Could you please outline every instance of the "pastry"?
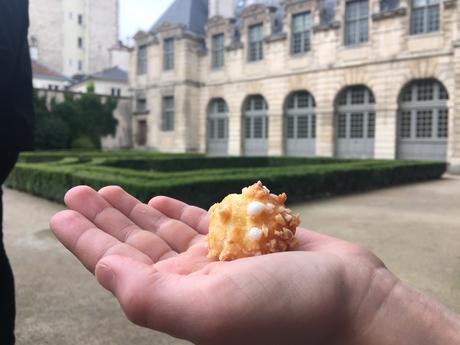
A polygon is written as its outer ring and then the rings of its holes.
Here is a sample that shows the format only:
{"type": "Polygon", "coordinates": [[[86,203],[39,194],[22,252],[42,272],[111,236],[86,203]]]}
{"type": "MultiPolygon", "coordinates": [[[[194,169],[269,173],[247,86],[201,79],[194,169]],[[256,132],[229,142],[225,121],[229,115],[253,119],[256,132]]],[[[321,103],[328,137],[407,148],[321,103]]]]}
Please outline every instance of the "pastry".
{"type": "Polygon", "coordinates": [[[222,261],[228,261],[240,258],[286,251],[295,248],[297,241],[295,237],[296,228],[300,223],[299,215],[293,215],[289,209],[284,206],[288,196],[284,193],[279,195],[273,194],[260,181],[242,190],[242,194],[231,194],[224,198],[222,202],[214,205],[209,209],[210,223],[208,237],[209,258],[216,258],[222,261]]]}

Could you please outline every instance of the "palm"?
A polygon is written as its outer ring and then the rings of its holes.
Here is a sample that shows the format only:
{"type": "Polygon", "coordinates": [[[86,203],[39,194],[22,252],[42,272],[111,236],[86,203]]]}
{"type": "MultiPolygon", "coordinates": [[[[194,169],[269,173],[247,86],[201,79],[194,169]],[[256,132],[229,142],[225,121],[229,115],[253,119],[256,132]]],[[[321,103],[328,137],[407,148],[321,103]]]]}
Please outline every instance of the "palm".
{"type": "MultiPolygon", "coordinates": [[[[117,187],[107,187],[98,192],[86,187],[76,187],[67,194],[65,200],[70,210],[59,213],[51,220],[51,227],[61,242],[69,248],[91,272],[95,272],[101,284],[114,293],[128,317],[137,324],[166,332],[176,336],[202,343],[215,343],[228,344],[250,342],[256,338],[259,342],[278,344],[286,340],[286,332],[293,335],[299,327],[294,320],[309,320],[310,339],[323,340],[333,322],[339,323],[348,311],[339,300],[345,286],[351,278],[359,288],[367,286],[375,268],[382,265],[379,260],[360,248],[348,243],[302,229],[298,231],[299,244],[298,251],[243,259],[230,262],[211,262],[206,256],[205,236],[208,226],[207,214],[204,210],[189,206],[176,200],[162,197],[153,199],[148,206],[143,204],[117,187]],[[269,327],[274,324],[283,328],[283,333],[269,327]],[[109,276],[107,268],[115,275],[116,279],[109,276]],[[369,268],[365,270],[354,270],[358,266],[369,268]],[[251,325],[249,332],[243,325],[251,325]],[[280,313],[290,317],[279,317],[280,313]]],[[[365,295],[365,290],[357,288],[355,295],[365,295]]],[[[362,296],[353,296],[349,299],[359,301],[362,296]]]]}

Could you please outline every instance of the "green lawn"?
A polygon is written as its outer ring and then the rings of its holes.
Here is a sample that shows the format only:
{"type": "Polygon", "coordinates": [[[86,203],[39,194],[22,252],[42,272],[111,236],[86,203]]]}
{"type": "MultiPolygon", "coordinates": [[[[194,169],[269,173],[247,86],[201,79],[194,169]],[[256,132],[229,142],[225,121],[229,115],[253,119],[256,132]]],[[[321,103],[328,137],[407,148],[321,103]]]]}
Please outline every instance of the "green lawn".
{"type": "Polygon", "coordinates": [[[132,151],[119,152],[42,152],[22,154],[19,162],[7,181],[7,186],[56,201],[61,202],[66,191],[73,186],[85,184],[97,189],[107,185],[119,185],[143,201],[147,201],[155,195],[168,195],[202,207],[208,207],[230,193],[240,192],[241,188],[260,180],[275,192],[287,192],[290,201],[299,201],[321,196],[361,191],[417,181],[440,178],[447,168],[444,163],[428,162],[371,160],[341,160],[325,158],[261,157],[242,158],[244,157],[210,158],[196,154],[181,154],[177,155],[132,151]]]}

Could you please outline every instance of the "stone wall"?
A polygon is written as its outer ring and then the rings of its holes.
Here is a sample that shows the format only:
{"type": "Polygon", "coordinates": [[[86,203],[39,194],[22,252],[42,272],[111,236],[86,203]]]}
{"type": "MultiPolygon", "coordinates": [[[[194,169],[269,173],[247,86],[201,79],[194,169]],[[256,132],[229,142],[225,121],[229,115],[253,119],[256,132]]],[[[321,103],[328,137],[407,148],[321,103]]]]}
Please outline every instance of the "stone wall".
{"type": "Polygon", "coordinates": [[[442,83],[449,92],[449,124],[448,161],[452,164],[460,164],[460,104],[456,100],[460,99],[460,6],[454,2],[443,1],[441,7],[441,29],[437,32],[427,34],[409,35],[410,19],[409,0],[402,0],[401,8],[394,13],[380,14],[378,0],[371,0],[369,26],[369,42],[354,46],[344,46],[344,2],[337,2],[336,22],[328,26],[319,26],[319,16],[317,12],[317,2],[292,0],[287,2],[283,32],[272,36],[270,30],[273,20],[271,12],[259,5],[248,7],[243,14],[241,44],[231,45],[231,21],[212,17],[208,25],[208,50],[199,50],[200,40],[186,35],[177,28],[162,29],[156,36],[146,35],[137,44],[148,44],[148,74],[139,76],[135,73],[136,49],[131,55],[130,81],[132,89],[147,93],[150,113],[143,115],[149,123],[149,137],[147,147],[162,151],[193,151],[206,152],[206,110],[212,98],[223,98],[229,107],[229,155],[242,155],[242,116],[244,100],[250,95],[261,94],[267,100],[269,121],[268,154],[281,156],[284,152],[283,117],[286,98],[293,91],[306,90],[312,94],[316,102],[317,125],[316,154],[320,156],[335,156],[335,139],[334,116],[337,95],[346,87],[356,85],[365,85],[372,91],[376,99],[376,126],[374,158],[396,159],[398,149],[397,126],[398,101],[401,91],[406,84],[417,79],[435,79],[442,83]],[[311,36],[311,51],[294,57],[290,52],[291,37],[289,16],[306,10],[312,11],[314,20],[311,36]],[[173,90],[176,97],[176,117],[180,123],[174,133],[167,134],[175,140],[166,140],[158,130],[161,117],[161,92],[166,89],[173,90]],[[264,60],[254,63],[247,62],[247,31],[244,25],[250,25],[254,20],[263,22],[265,27],[264,60]],[[216,29],[226,34],[225,67],[219,70],[211,70],[209,39],[216,29]],[[162,67],[162,39],[168,35],[176,37],[176,63],[174,71],[163,72],[162,67]],[[184,97],[191,97],[189,101],[193,106],[183,107],[184,97]]]}

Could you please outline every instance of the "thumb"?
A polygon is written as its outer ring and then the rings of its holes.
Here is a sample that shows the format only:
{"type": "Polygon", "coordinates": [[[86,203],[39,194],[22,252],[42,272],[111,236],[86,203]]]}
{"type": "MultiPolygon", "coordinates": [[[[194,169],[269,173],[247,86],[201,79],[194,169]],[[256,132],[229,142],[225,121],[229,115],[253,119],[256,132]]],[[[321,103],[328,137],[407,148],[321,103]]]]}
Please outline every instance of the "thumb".
{"type": "Polygon", "coordinates": [[[152,266],[128,257],[112,255],[100,260],[96,266],[95,272],[96,278],[101,285],[112,293],[118,300],[124,312],[129,320],[134,323],[143,327],[158,328],[151,324],[153,310],[152,306],[158,303],[155,296],[155,292],[161,288],[157,284],[161,278],[161,274],[152,266]]]}

